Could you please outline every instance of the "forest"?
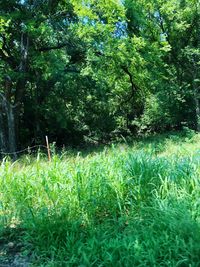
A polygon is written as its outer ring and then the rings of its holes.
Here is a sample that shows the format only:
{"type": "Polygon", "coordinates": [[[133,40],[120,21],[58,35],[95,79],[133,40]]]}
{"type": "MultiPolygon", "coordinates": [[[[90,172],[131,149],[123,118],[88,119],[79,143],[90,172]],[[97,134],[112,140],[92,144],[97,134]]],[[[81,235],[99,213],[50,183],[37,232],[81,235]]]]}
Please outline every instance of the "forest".
{"type": "Polygon", "coordinates": [[[120,137],[137,136],[187,128],[200,131],[200,4],[198,0],[115,0],[84,0],[12,0],[6,1],[0,0],[0,146],[2,152],[13,152],[28,146],[43,144],[45,135],[59,147],[66,145],[76,146],[87,142],[107,143],[120,137]]]}
{"type": "Polygon", "coordinates": [[[200,267],[200,0],[0,0],[0,267],[200,267]]]}

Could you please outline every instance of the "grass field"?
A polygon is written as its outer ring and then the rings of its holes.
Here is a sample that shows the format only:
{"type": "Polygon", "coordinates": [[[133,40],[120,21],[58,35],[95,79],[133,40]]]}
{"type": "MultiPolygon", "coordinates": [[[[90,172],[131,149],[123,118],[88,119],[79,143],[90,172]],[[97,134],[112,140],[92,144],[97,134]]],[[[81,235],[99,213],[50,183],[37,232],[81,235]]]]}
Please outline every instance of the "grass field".
{"type": "Polygon", "coordinates": [[[25,156],[15,163],[5,160],[1,162],[0,173],[0,266],[78,266],[82,267],[91,266],[177,266],[200,267],[200,136],[190,133],[184,136],[173,134],[166,136],[156,137],[130,144],[125,143],[103,148],[98,151],[77,153],[73,152],[67,152],[61,155],[54,155],[50,164],[41,154],[34,159],[29,156],[25,156]]]}

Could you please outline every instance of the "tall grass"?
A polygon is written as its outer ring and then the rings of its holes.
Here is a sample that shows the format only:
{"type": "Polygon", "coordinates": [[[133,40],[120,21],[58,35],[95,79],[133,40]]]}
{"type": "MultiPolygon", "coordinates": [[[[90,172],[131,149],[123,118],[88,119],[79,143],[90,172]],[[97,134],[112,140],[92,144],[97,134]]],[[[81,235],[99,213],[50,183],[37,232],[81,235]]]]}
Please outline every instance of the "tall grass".
{"type": "Polygon", "coordinates": [[[155,140],[148,143],[137,143],[132,146],[118,145],[107,148],[98,153],[94,153],[83,156],[54,155],[50,163],[39,157],[34,160],[25,157],[17,162],[13,163],[6,159],[1,163],[0,174],[0,222],[1,226],[0,233],[1,239],[17,239],[23,243],[24,253],[29,255],[33,266],[187,266],[200,267],[200,137],[197,135],[187,139],[170,137],[161,141],[155,140]]]}

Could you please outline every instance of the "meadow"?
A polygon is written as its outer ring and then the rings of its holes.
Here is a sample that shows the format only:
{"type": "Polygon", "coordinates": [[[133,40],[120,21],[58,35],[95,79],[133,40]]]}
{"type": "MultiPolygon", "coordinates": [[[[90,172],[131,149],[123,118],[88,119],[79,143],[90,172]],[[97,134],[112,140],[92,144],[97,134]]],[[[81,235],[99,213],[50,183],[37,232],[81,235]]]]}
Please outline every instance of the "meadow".
{"type": "Polygon", "coordinates": [[[77,152],[67,150],[61,154],[54,154],[50,163],[41,152],[36,157],[24,156],[14,163],[7,159],[1,160],[0,173],[0,266],[103,266],[143,266],[200,267],[200,135],[189,133],[184,135],[173,134],[132,142],[126,142],[103,147],[98,150],[77,152]]]}

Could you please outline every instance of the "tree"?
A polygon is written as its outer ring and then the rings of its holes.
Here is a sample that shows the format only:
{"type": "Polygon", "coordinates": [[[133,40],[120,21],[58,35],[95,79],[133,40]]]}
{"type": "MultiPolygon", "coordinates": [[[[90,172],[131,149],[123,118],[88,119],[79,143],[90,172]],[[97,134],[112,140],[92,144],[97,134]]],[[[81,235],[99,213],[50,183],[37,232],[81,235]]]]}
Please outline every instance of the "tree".
{"type": "Polygon", "coordinates": [[[79,144],[89,138],[104,142],[113,138],[113,136],[179,129],[184,125],[198,129],[199,107],[199,12],[199,0],[172,0],[168,1],[160,0],[153,1],[142,0],[132,1],[128,0],[120,1],[88,0],[84,1],[72,0],[40,1],[30,0],[11,0],[9,1],[0,1],[0,114],[0,149],[9,152],[15,151],[17,147],[40,143],[45,133],[59,145],[67,142],[79,144]]]}
{"type": "MultiPolygon", "coordinates": [[[[55,1],[30,1],[12,1],[0,3],[1,26],[0,30],[0,54],[2,70],[1,69],[2,77],[6,77],[1,79],[2,85],[1,96],[1,147],[7,151],[12,152],[16,150],[16,145],[18,141],[19,127],[22,111],[24,108],[25,96],[28,90],[39,87],[38,82],[40,79],[40,71],[45,69],[39,65],[45,64],[48,57],[51,57],[52,63],[55,58],[58,62],[58,56],[62,57],[62,52],[56,52],[50,55],[50,51],[65,50],[68,48],[63,64],[60,64],[59,69],[63,67],[62,71],[65,71],[66,64],[77,63],[80,59],[82,51],[79,51],[79,46],[75,44],[76,37],[71,37],[70,24],[75,22],[77,18],[73,11],[73,7],[69,2],[55,1]],[[46,57],[44,53],[49,53],[46,57]]],[[[46,67],[46,75],[50,78],[52,69],[46,67]]]]}

